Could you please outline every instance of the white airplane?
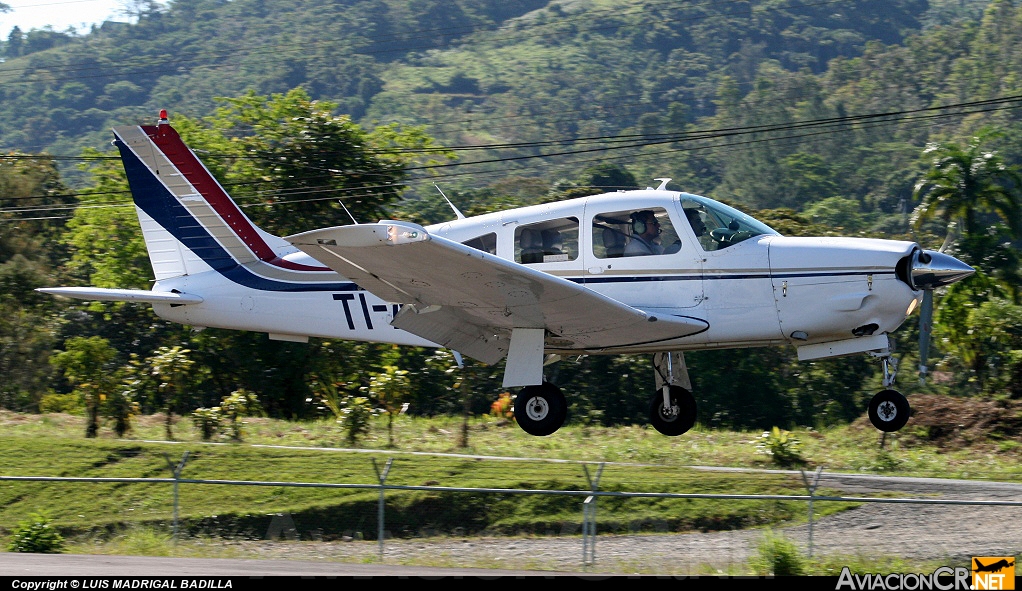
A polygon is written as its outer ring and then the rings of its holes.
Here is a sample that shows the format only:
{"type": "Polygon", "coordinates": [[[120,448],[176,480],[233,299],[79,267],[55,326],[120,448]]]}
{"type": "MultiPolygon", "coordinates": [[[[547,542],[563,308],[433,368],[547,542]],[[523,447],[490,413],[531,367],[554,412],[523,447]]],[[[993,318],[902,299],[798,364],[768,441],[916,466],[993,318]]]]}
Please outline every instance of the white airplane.
{"type": "Polygon", "coordinates": [[[666,189],[666,177],[654,188],[614,192],[469,217],[454,209],[457,219],[428,226],[393,220],[325,228],[285,237],[273,236],[254,225],[178,135],[161,110],[159,124],[113,128],[156,279],[151,291],[74,287],[40,288],[41,292],[84,299],[149,303],[160,317],[186,325],[266,332],[271,339],[305,342],[312,336],[448,349],[492,365],[505,359],[504,387],[521,388],[513,405],[517,422],[530,435],[553,434],[566,420],[567,402],[560,388],[544,380],[544,365],[570,355],[653,354],[655,384],[650,409],[650,423],[663,435],[678,436],[694,426],[696,406],[683,354],[691,350],[794,345],[800,361],[868,352],[882,361],[885,389],[872,398],[867,414],[880,431],[897,431],[907,422],[910,410],[906,397],[891,388],[897,371],[890,335],[917,309],[926,291],[966,278],[975,270],[949,255],[923,249],[914,242],[876,239],[785,237],[748,215],[713,199],[666,189]]]}

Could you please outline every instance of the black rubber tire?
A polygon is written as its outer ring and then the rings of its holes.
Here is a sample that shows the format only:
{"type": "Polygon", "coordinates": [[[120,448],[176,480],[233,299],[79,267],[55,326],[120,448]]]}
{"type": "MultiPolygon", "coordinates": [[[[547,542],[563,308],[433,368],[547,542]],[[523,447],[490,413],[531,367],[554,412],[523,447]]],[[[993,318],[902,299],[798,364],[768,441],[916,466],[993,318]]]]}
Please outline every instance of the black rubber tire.
{"type": "Polygon", "coordinates": [[[897,391],[888,389],[877,393],[871,400],[868,407],[868,416],[872,424],[882,432],[894,432],[899,430],[907,424],[911,411],[910,406],[904,395],[897,391]]]}
{"type": "Polygon", "coordinates": [[[525,386],[516,396],[514,407],[515,420],[522,429],[533,436],[547,436],[557,431],[563,424],[567,416],[567,405],[565,397],[558,387],[548,382],[539,385],[525,386]]]}
{"type": "Polygon", "coordinates": [[[676,412],[665,415],[663,407],[663,390],[659,388],[653,396],[650,407],[650,421],[653,427],[663,435],[672,436],[679,436],[691,429],[695,424],[697,408],[693,395],[687,390],[678,386],[670,386],[670,393],[672,405],[676,412]]]}

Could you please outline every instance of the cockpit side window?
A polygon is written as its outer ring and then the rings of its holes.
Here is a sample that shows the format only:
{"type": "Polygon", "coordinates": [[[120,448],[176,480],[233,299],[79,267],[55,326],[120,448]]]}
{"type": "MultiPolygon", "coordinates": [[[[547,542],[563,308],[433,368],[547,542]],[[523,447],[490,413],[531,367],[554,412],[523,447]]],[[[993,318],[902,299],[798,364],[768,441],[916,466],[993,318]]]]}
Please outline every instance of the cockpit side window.
{"type": "Polygon", "coordinates": [[[609,258],[671,254],[678,251],[681,245],[679,237],[667,211],[662,208],[652,208],[607,212],[596,215],[593,219],[593,255],[598,258],[609,258]]]}

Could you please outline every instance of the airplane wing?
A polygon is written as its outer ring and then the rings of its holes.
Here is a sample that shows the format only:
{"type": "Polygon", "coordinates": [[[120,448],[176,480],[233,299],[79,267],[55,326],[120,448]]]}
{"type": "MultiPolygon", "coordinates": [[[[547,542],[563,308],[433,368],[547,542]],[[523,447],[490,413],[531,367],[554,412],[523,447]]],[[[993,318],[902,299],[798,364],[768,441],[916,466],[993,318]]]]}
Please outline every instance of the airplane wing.
{"type": "Polygon", "coordinates": [[[384,221],[376,224],[359,224],[311,231],[284,238],[290,243],[377,296],[392,302],[405,304],[392,325],[490,364],[495,363],[507,355],[513,329],[545,329],[545,348],[557,350],[599,350],[661,342],[702,332],[709,326],[703,320],[687,317],[653,315],[602,295],[573,282],[428,233],[422,226],[405,222],[384,221]]]}

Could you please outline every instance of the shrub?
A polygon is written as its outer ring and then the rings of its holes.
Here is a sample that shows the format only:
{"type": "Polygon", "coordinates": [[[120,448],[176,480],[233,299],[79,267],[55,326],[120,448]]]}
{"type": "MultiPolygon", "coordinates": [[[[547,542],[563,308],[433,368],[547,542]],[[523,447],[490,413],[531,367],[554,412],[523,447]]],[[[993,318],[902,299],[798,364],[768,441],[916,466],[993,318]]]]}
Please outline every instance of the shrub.
{"type": "Polygon", "coordinates": [[[499,395],[498,399],[491,404],[491,415],[499,418],[508,419],[513,419],[514,417],[513,403],[511,394],[507,392],[504,392],[499,395]]]}
{"type": "Polygon", "coordinates": [[[807,560],[794,542],[781,535],[767,533],[760,542],[757,549],[757,555],[750,560],[750,565],[758,576],[798,576],[805,575],[808,570],[807,560]]]}
{"type": "Polygon", "coordinates": [[[12,552],[35,553],[63,553],[64,539],[52,525],[50,520],[46,515],[39,513],[33,513],[27,520],[20,522],[14,530],[11,542],[8,546],[8,551],[12,552]]]}
{"type": "Polygon", "coordinates": [[[244,433],[243,429],[244,421],[239,421],[240,417],[262,415],[262,409],[256,395],[243,389],[239,389],[224,397],[219,406],[211,408],[199,408],[191,413],[192,423],[199,429],[202,439],[206,441],[210,440],[216,435],[222,435],[233,441],[241,441],[244,433]]]}
{"type": "Polygon", "coordinates": [[[220,430],[221,426],[221,412],[220,407],[207,408],[203,407],[197,409],[191,413],[191,418],[194,425],[200,432],[202,440],[207,441],[211,440],[220,430]]]}
{"type": "Polygon", "coordinates": [[[375,412],[369,399],[365,397],[348,397],[340,411],[339,421],[345,433],[347,442],[351,445],[356,444],[360,437],[366,435],[370,432],[371,420],[375,412]]]}
{"type": "Polygon", "coordinates": [[[64,394],[50,393],[42,396],[38,406],[41,413],[65,413],[75,415],[83,414],[84,410],[84,404],[81,397],[78,393],[70,393],[64,394]]]}
{"type": "Polygon", "coordinates": [[[801,442],[794,434],[774,426],[771,431],[764,432],[758,440],[756,445],[758,453],[770,456],[773,463],[783,467],[787,467],[804,464],[805,460],[801,455],[801,442]]]}
{"type": "Polygon", "coordinates": [[[222,417],[221,429],[225,435],[234,441],[241,441],[244,433],[243,428],[244,421],[240,421],[239,417],[250,416],[257,416],[262,414],[262,408],[256,395],[244,389],[234,390],[230,395],[223,398],[219,408],[222,417]]]}

